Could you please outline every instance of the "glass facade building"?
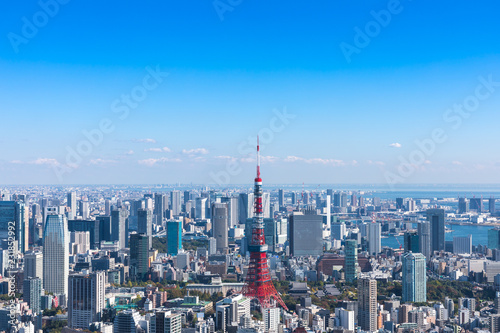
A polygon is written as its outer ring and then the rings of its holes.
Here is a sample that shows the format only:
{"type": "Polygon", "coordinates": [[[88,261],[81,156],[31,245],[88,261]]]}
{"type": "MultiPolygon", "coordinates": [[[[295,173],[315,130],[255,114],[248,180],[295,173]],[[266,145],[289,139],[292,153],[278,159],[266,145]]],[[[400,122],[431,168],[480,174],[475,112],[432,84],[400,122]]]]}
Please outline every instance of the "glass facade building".
{"type": "Polygon", "coordinates": [[[167,253],[171,255],[177,255],[182,248],[182,221],[167,221],[167,253]]]}
{"type": "Polygon", "coordinates": [[[402,259],[403,263],[403,278],[402,282],[403,291],[402,298],[404,302],[418,302],[416,303],[426,302],[426,259],[424,255],[420,253],[414,253],[410,252],[404,254],[402,259]]]}
{"type": "Polygon", "coordinates": [[[57,295],[63,295],[67,296],[68,292],[69,255],[69,235],[65,216],[60,215],[48,215],[45,225],[43,240],[43,283],[45,291],[57,295]]]}

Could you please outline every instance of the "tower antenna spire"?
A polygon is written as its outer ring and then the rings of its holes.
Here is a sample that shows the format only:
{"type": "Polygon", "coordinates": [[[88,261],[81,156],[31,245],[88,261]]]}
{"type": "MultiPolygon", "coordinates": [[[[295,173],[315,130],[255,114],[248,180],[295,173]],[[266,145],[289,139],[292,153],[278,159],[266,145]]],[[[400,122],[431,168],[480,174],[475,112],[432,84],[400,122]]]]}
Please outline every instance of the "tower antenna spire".
{"type": "Polygon", "coordinates": [[[257,178],[261,179],[259,178],[261,177],[260,170],[260,140],[258,135],[257,137],[257,178]]]}

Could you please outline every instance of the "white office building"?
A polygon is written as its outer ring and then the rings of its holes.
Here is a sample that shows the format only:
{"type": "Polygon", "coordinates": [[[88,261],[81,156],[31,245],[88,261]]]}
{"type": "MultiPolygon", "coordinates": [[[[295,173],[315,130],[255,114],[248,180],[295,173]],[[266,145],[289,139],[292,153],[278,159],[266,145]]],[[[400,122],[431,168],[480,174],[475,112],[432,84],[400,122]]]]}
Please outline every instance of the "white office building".
{"type": "Polygon", "coordinates": [[[277,333],[278,331],[280,320],[280,309],[276,307],[271,307],[273,308],[269,308],[263,309],[263,313],[264,329],[265,332],[273,333],[277,333]]]}

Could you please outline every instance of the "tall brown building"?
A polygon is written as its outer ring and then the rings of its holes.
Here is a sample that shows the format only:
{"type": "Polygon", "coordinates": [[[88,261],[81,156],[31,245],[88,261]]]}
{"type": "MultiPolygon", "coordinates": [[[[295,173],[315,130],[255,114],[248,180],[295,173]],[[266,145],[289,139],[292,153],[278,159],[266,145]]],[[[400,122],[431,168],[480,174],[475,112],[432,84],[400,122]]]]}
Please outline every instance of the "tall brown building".
{"type": "Polygon", "coordinates": [[[377,284],[376,280],[371,279],[367,278],[359,278],[358,281],[358,322],[361,329],[369,332],[373,332],[377,330],[377,284]]]}

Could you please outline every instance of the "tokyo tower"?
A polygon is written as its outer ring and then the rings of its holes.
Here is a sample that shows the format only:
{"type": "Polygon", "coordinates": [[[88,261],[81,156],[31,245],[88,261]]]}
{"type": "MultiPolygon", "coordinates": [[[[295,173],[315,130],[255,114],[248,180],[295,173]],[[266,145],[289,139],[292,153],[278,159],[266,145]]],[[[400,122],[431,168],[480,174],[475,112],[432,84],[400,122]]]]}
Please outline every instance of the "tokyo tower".
{"type": "Polygon", "coordinates": [[[250,260],[248,271],[246,279],[246,283],[243,289],[243,294],[250,298],[254,298],[258,300],[262,308],[269,308],[275,306],[277,301],[286,311],[288,309],[275,288],[272,282],[267,261],[267,251],[268,247],[265,243],[264,228],[263,205],[262,181],[260,173],[260,145],[257,141],[257,177],[255,178],[254,195],[255,200],[254,207],[254,215],[252,227],[252,237],[249,244],[250,260]]]}

